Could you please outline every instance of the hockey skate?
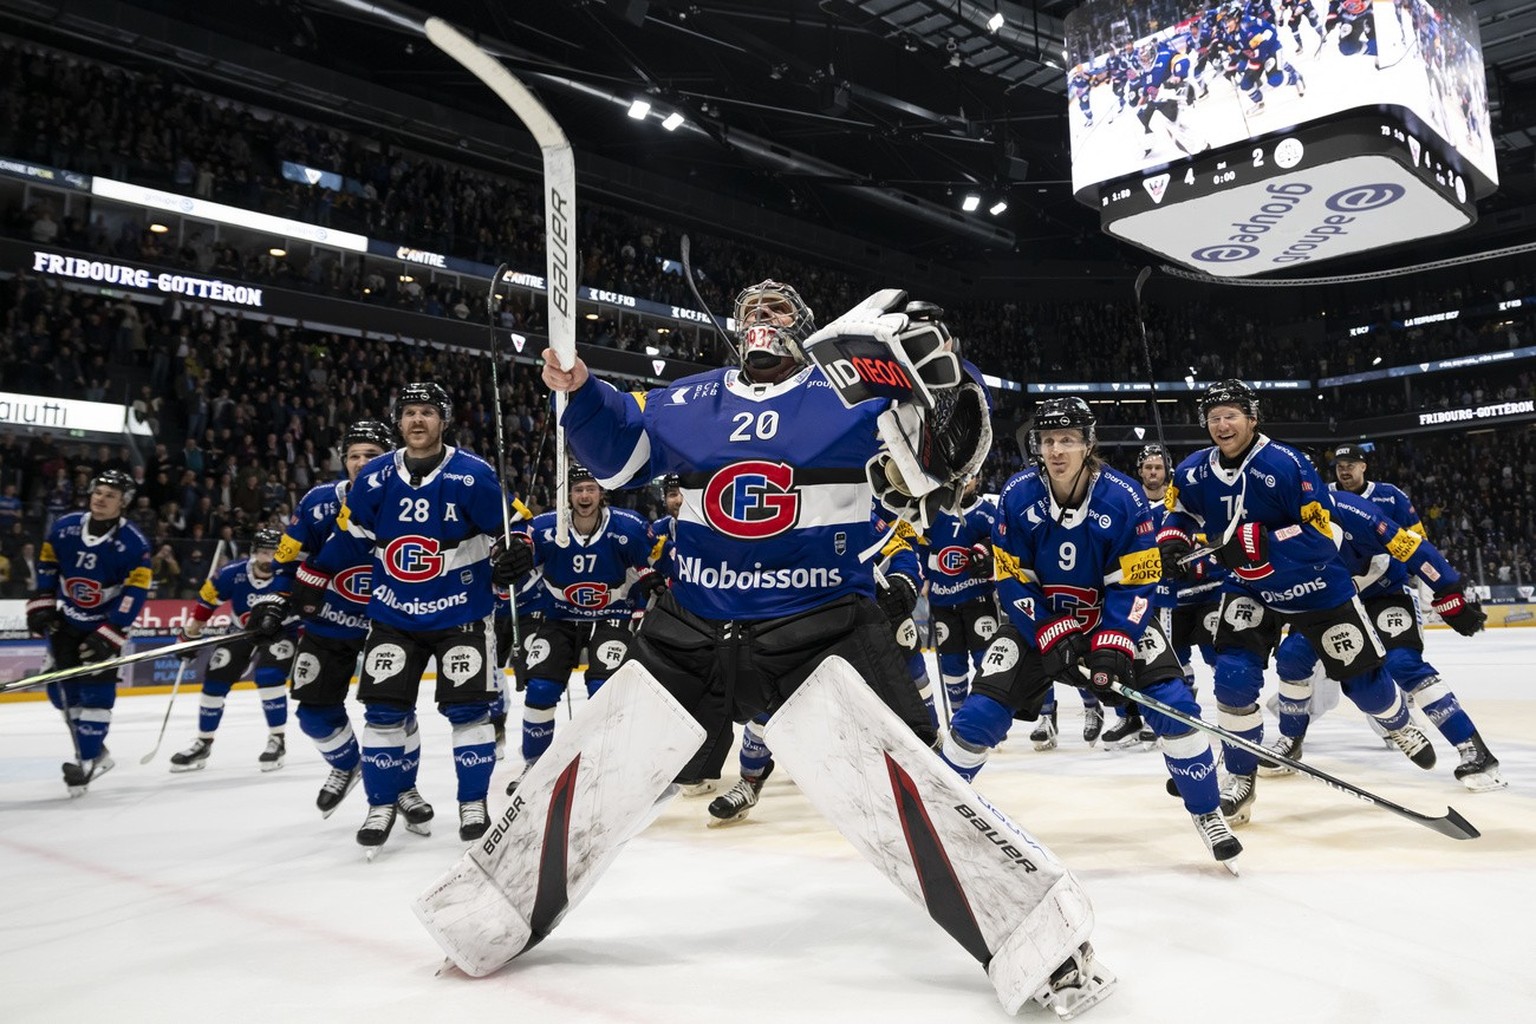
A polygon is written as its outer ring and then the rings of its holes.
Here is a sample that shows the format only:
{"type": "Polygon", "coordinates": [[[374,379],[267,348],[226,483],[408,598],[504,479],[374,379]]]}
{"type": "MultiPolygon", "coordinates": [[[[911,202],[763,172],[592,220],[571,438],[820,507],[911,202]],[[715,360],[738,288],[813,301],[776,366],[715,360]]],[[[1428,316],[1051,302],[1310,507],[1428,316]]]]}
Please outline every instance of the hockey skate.
{"type": "Polygon", "coordinates": [[[204,768],[211,752],[212,738],[199,737],[186,749],[170,756],[171,772],[189,772],[204,768]]]}
{"type": "Polygon", "coordinates": [[[1042,713],[1035,728],[1030,734],[1030,738],[1035,750],[1040,751],[1052,749],[1057,746],[1057,713],[1054,709],[1046,713],[1042,713]]]}
{"type": "Polygon", "coordinates": [[[710,802],[708,812],[712,819],[707,823],[709,827],[718,827],[744,820],[759,800],[761,788],[774,769],[774,762],[770,759],[761,774],[755,778],[742,777],[732,788],[710,802]]]}
{"type": "Polygon", "coordinates": [[[1083,740],[1090,746],[1094,746],[1097,742],[1103,729],[1104,716],[1102,704],[1084,708],[1083,740]]]}
{"type": "Polygon", "coordinates": [[[277,770],[283,766],[286,752],[284,733],[280,732],[269,733],[269,738],[265,749],[258,759],[260,771],[267,772],[277,770]]]}
{"type": "Polygon", "coordinates": [[[1251,810],[1256,798],[1256,776],[1252,774],[1235,774],[1227,776],[1220,790],[1220,804],[1221,812],[1233,827],[1244,825],[1250,820],[1251,810]]]}
{"type": "Polygon", "coordinates": [[[371,805],[364,822],[356,834],[357,843],[366,848],[366,859],[372,861],[389,836],[395,821],[397,804],[388,805],[371,805]]]}
{"type": "Polygon", "coordinates": [[[401,792],[398,797],[395,805],[405,820],[405,826],[407,830],[419,835],[430,836],[431,832],[430,824],[435,814],[434,808],[423,797],[414,786],[401,792]]]}
{"type": "MultiPolygon", "coordinates": [[[[1299,759],[1302,753],[1303,737],[1290,737],[1281,733],[1266,748],[1273,753],[1295,760],[1299,759]]],[[[1267,761],[1261,758],[1259,763],[1258,774],[1264,777],[1280,777],[1294,774],[1295,770],[1276,761],[1267,761]]]]}
{"type": "Polygon", "coordinates": [[[1498,771],[1499,762],[1489,750],[1478,733],[1474,732],[1470,738],[1456,746],[1462,760],[1454,770],[1454,776],[1471,792],[1487,792],[1507,787],[1508,783],[1503,780],[1498,771]]]}
{"type": "Polygon", "coordinates": [[[116,763],[104,749],[96,759],[62,763],[61,767],[64,781],[68,789],[70,797],[75,798],[85,795],[90,783],[113,768],[116,763]]]}
{"type": "Polygon", "coordinates": [[[1069,1020],[1083,1013],[1108,995],[1116,984],[1117,978],[1096,960],[1090,943],[1086,942],[1053,973],[1048,983],[1033,997],[1036,1003],[1052,1010],[1060,1020],[1069,1020]]]}
{"type": "Polygon", "coordinates": [[[710,794],[717,790],[719,779],[696,779],[684,781],[679,779],[680,794],[685,797],[697,797],[710,794]]]}
{"type": "Polygon", "coordinates": [[[1399,729],[1390,731],[1386,735],[1387,739],[1416,765],[1426,770],[1432,769],[1436,763],[1436,756],[1433,746],[1423,732],[1410,723],[1399,729]]]}
{"type": "Polygon", "coordinates": [[[355,766],[349,771],[332,769],[317,795],[316,804],[323,817],[328,818],[361,778],[360,767],[355,766]]]}
{"type": "Polygon", "coordinates": [[[1106,749],[1129,749],[1137,746],[1142,742],[1140,735],[1143,725],[1143,721],[1139,712],[1133,707],[1124,718],[1118,720],[1116,724],[1104,731],[1102,736],[1106,749]]]}
{"type": "Polygon", "coordinates": [[[1230,827],[1219,811],[1212,811],[1202,814],[1190,814],[1195,826],[1208,850],[1219,863],[1234,875],[1238,874],[1236,859],[1243,849],[1242,844],[1233,834],[1230,827]]]}
{"type": "Polygon", "coordinates": [[[486,800],[463,801],[459,805],[459,837],[461,841],[470,842],[479,839],[488,829],[488,814],[486,800]]]}

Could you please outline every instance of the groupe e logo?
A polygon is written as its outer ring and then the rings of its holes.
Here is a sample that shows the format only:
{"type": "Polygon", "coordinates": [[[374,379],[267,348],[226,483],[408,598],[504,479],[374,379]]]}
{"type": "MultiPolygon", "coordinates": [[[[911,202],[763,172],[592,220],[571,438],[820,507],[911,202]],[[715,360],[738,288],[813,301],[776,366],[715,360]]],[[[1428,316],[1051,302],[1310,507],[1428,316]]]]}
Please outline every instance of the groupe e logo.
{"type": "Polygon", "coordinates": [[[1330,210],[1346,213],[1355,213],[1378,209],[1396,202],[1405,195],[1406,191],[1401,185],[1386,183],[1378,183],[1355,186],[1335,193],[1326,200],[1325,204],[1330,210]]]}
{"type": "Polygon", "coordinates": [[[1243,261],[1258,256],[1261,251],[1256,246],[1240,243],[1223,243],[1200,248],[1191,253],[1192,259],[1210,263],[1230,263],[1243,261]]]}

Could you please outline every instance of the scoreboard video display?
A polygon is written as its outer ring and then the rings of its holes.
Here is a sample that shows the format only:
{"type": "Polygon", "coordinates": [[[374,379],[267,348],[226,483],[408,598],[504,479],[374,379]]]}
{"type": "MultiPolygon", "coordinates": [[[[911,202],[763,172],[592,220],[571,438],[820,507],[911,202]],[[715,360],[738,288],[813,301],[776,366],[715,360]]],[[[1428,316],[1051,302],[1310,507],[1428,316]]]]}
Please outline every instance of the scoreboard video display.
{"type": "Polygon", "coordinates": [[[1236,0],[1216,5],[1090,0],[1067,18],[1068,96],[1074,194],[1100,211],[1105,231],[1194,268],[1226,277],[1258,274],[1455,230],[1475,221],[1475,200],[1493,189],[1497,176],[1478,30],[1465,0],[1236,0]]]}

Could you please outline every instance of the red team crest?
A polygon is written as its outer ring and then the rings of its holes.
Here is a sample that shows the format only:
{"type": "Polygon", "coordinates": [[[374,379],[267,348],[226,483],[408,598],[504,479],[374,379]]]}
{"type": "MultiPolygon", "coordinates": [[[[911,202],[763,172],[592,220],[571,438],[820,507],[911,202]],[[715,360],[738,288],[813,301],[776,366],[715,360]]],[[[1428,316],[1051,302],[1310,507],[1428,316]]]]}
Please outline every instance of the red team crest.
{"type": "Polygon", "coordinates": [[[610,601],[610,590],[606,583],[584,581],[563,588],[563,597],[566,602],[578,608],[594,610],[606,607],[610,601]]]}
{"type": "Polygon", "coordinates": [[[94,609],[103,602],[103,593],[100,584],[95,580],[84,577],[74,577],[63,580],[63,590],[72,604],[83,610],[94,609]]]}
{"type": "Polygon", "coordinates": [[[371,585],[371,567],[364,565],[346,569],[338,573],[332,580],[332,584],[336,591],[348,600],[358,604],[366,605],[370,601],[371,585]]]}
{"type": "Polygon", "coordinates": [[[799,515],[800,496],[793,486],[793,469],[786,464],[755,460],[732,463],[717,471],[704,488],[703,514],[710,526],[722,534],[738,539],[759,540],[775,536],[793,527],[799,515]]]}
{"type": "Polygon", "coordinates": [[[383,563],[390,576],[407,583],[421,583],[429,581],[440,575],[444,561],[438,540],[429,537],[409,535],[392,539],[383,550],[383,563]]]}
{"type": "Polygon", "coordinates": [[[939,569],[947,575],[956,576],[968,573],[970,562],[970,549],[956,546],[942,548],[936,555],[936,562],[939,569]]]}

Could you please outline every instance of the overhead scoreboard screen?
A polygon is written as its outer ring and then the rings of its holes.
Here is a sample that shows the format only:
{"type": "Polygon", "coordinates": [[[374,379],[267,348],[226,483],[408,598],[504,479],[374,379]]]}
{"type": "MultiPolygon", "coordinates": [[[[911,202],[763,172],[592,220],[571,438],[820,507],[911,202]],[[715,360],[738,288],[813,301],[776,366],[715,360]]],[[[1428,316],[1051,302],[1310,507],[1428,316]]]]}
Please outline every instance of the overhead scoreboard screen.
{"type": "Polygon", "coordinates": [[[1215,5],[1089,0],[1065,21],[1073,185],[1077,199],[1100,210],[1105,231],[1191,267],[1221,276],[1250,276],[1464,228],[1475,219],[1475,200],[1496,187],[1497,171],[1487,109],[1486,84],[1477,24],[1464,0],[1430,3],[1423,0],[1243,0],[1215,5]]]}

